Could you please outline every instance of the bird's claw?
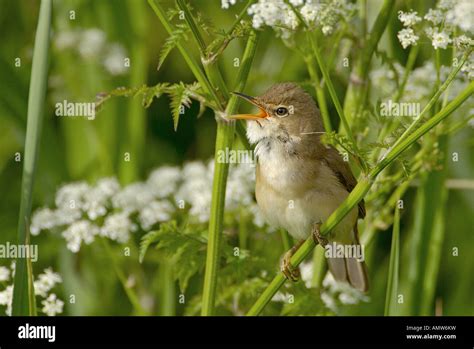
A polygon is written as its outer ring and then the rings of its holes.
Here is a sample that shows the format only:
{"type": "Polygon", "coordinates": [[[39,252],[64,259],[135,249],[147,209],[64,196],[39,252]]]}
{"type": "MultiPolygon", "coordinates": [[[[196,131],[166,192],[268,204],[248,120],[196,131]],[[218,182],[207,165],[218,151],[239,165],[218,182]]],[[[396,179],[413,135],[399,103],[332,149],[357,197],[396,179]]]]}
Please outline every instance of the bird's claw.
{"type": "Polygon", "coordinates": [[[312,232],[313,240],[314,238],[315,243],[319,244],[324,248],[329,242],[325,236],[321,235],[320,230],[321,223],[319,222],[314,224],[312,232]]]}
{"type": "Polygon", "coordinates": [[[281,261],[280,266],[281,271],[285,276],[288,280],[295,282],[299,280],[301,274],[299,268],[292,265],[291,264],[291,258],[294,253],[292,250],[288,250],[290,251],[286,252],[281,261]]]}

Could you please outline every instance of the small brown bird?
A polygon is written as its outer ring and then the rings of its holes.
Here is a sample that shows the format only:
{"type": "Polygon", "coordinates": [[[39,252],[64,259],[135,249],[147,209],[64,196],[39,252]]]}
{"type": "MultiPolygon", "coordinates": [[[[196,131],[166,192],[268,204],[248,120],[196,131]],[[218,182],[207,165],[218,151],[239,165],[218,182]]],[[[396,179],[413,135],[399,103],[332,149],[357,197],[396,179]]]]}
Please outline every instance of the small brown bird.
{"type": "MultiPolygon", "coordinates": [[[[298,244],[285,254],[282,260],[281,269],[287,278],[296,281],[299,276],[299,270],[290,265],[290,258],[310,234],[324,247],[332,246],[335,251],[349,245],[360,248],[357,229],[357,219],[365,217],[365,208],[363,200],[327,235],[327,239],[319,234],[319,227],[336,209],[340,205],[357,183],[347,162],[345,162],[336,149],[322,144],[320,139],[324,131],[320,113],[312,97],[296,84],[287,82],[275,84],[259,97],[252,97],[240,93],[236,94],[259,108],[258,114],[239,114],[228,118],[248,120],[247,129],[247,136],[250,142],[255,145],[255,154],[257,158],[256,177],[256,199],[263,216],[270,225],[286,229],[293,237],[299,240],[298,244]]],[[[352,256],[336,254],[327,257],[330,270],[336,280],[349,282],[353,287],[362,291],[368,291],[368,281],[366,267],[363,259],[352,256]]]]}

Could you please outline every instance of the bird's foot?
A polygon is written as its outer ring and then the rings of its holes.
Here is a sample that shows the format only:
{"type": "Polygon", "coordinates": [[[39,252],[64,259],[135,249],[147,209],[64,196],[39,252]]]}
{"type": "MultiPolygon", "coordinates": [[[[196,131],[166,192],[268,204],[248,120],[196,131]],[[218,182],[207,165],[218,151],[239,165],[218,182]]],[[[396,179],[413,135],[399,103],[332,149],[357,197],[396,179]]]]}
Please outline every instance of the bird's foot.
{"type": "Polygon", "coordinates": [[[314,240],[316,244],[320,244],[323,248],[329,243],[327,239],[327,238],[322,235],[321,236],[320,230],[321,222],[317,222],[319,223],[315,223],[313,227],[312,234],[314,240]]]}
{"type": "Polygon", "coordinates": [[[293,246],[290,250],[285,253],[282,259],[280,264],[280,268],[281,272],[285,275],[286,278],[296,283],[299,279],[301,274],[300,273],[299,267],[294,267],[291,263],[291,258],[302,244],[303,244],[304,240],[301,240],[297,245],[293,246]]]}

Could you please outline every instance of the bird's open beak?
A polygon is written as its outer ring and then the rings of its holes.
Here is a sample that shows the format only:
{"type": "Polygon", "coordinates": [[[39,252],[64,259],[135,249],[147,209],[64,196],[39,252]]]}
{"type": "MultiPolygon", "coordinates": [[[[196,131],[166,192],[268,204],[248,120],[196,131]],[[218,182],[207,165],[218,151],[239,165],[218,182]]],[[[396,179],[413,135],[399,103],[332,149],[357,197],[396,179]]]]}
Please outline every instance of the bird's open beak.
{"type": "Polygon", "coordinates": [[[234,94],[242,98],[251,103],[259,108],[259,112],[255,114],[237,114],[228,116],[227,118],[232,119],[241,119],[252,120],[256,120],[268,117],[268,114],[263,106],[253,97],[237,92],[231,92],[234,94]]]}

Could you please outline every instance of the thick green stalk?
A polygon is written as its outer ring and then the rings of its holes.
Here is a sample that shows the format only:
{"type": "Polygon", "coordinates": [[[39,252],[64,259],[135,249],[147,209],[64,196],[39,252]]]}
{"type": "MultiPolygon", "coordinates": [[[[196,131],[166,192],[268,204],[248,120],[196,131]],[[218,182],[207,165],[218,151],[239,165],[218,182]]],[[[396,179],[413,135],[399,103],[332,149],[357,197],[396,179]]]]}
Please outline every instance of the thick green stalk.
{"type": "Polygon", "coordinates": [[[159,280],[160,291],[159,298],[159,316],[176,316],[176,290],[175,283],[172,271],[172,264],[168,261],[160,263],[159,280]]]}
{"type": "MultiPolygon", "coordinates": [[[[405,134],[397,146],[392,148],[386,155],[384,159],[373,168],[368,175],[363,177],[346,199],[331,215],[323,224],[320,228],[321,235],[328,234],[342,219],[348,213],[362,200],[369,190],[378,175],[404,151],[429,131],[450,115],[456,109],[468,98],[474,93],[474,82],[471,82],[454,100],[433,117],[409,135],[405,134]]],[[[260,314],[261,312],[286,280],[283,274],[279,273],[272,281],[249,311],[247,315],[254,316],[260,314]]],[[[311,252],[315,246],[313,238],[309,237],[293,256],[290,261],[293,266],[298,266],[311,252]]]]}
{"type": "Polygon", "coordinates": [[[399,276],[399,268],[400,246],[399,238],[400,232],[400,210],[396,204],[395,210],[393,227],[392,232],[392,236],[390,257],[389,266],[387,287],[386,296],[384,316],[388,316],[395,315],[397,301],[397,297],[399,276]]]}
{"type": "MultiPolygon", "coordinates": [[[[44,108],[48,76],[48,66],[49,44],[52,4],[52,0],[43,0],[41,3],[34,47],[28,102],[27,125],[22,178],[20,207],[18,227],[18,244],[28,245],[30,242],[29,225],[31,213],[33,189],[41,133],[44,114],[44,108]]],[[[16,269],[14,282],[12,315],[36,315],[35,296],[33,282],[33,274],[30,258],[18,258],[16,262],[16,269]]]]}
{"type": "Polygon", "coordinates": [[[205,72],[209,80],[215,91],[216,91],[224,98],[221,98],[222,102],[223,103],[229,99],[229,93],[221,72],[217,63],[217,61],[213,60],[212,61],[207,59],[206,50],[207,46],[201,34],[198,26],[191,12],[188,7],[183,0],[176,0],[179,9],[183,11],[185,20],[191,31],[191,33],[198,46],[200,53],[201,57],[201,61],[203,65],[205,72]]]}
{"type": "MultiPolygon", "coordinates": [[[[225,197],[227,177],[229,167],[229,163],[221,163],[217,161],[219,152],[232,147],[234,138],[235,122],[223,119],[221,115],[216,116],[218,122],[216,140],[214,172],[211,207],[208,236],[208,243],[204,281],[202,307],[201,314],[205,316],[213,315],[215,303],[215,296],[217,284],[217,274],[219,259],[219,250],[223,226],[223,218],[225,206],[225,197]]],[[[256,50],[257,42],[257,35],[253,31],[247,42],[237,80],[236,91],[242,91],[245,86],[256,50]]],[[[230,99],[225,112],[227,116],[233,114],[237,111],[239,100],[235,94],[230,99]]]]}
{"type": "MultiPolygon", "coordinates": [[[[128,99],[127,104],[128,112],[126,120],[127,125],[125,139],[121,153],[130,152],[132,161],[131,162],[119,161],[119,176],[121,183],[126,184],[138,180],[143,169],[143,162],[145,149],[146,131],[146,123],[147,125],[146,113],[139,100],[135,99],[128,99]]],[[[131,61],[129,86],[141,86],[146,84],[148,63],[147,46],[142,44],[146,39],[148,24],[147,26],[146,3],[139,1],[128,1],[126,4],[130,13],[132,29],[136,36],[131,45],[131,61]]]]}
{"type": "Polygon", "coordinates": [[[326,132],[329,133],[332,131],[332,128],[328,109],[327,105],[323,86],[321,85],[321,81],[315,66],[315,63],[313,57],[309,57],[305,59],[305,60],[310,77],[313,82],[314,87],[316,92],[316,96],[319,108],[320,109],[324,127],[326,132]]]}
{"type": "Polygon", "coordinates": [[[311,286],[315,288],[321,288],[323,280],[327,270],[327,264],[325,256],[325,249],[320,246],[316,246],[313,253],[313,273],[311,282],[311,286]]]}

